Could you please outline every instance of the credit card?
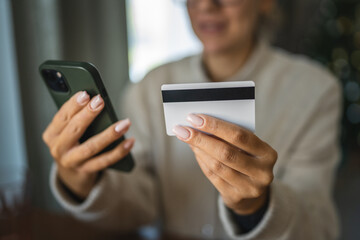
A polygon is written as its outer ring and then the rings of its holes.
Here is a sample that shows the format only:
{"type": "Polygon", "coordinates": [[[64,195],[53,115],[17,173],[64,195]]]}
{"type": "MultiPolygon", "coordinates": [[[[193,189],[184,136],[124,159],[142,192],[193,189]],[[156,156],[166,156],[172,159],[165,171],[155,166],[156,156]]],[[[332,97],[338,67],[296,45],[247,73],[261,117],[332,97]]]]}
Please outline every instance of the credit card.
{"type": "Polygon", "coordinates": [[[186,120],[187,115],[191,113],[198,114],[205,114],[233,123],[245,128],[251,131],[255,132],[255,83],[252,81],[241,81],[235,82],[213,82],[201,83],[179,84],[165,84],[161,86],[166,127],[166,131],[169,136],[175,136],[172,130],[175,125],[191,126],[186,120]]]}

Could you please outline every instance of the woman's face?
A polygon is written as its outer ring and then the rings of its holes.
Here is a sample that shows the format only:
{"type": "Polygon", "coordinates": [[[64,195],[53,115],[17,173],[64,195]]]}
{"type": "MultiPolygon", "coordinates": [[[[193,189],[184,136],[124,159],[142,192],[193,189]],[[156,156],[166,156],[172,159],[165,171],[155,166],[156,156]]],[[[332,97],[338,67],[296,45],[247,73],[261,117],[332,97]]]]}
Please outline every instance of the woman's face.
{"type": "Polygon", "coordinates": [[[204,53],[211,54],[217,54],[232,51],[240,48],[243,46],[248,47],[254,39],[257,23],[260,15],[269,10],[272,0],[187,0],[187,6],[189,15],[194,32],[202,43],[204,48],[204,53]]]}

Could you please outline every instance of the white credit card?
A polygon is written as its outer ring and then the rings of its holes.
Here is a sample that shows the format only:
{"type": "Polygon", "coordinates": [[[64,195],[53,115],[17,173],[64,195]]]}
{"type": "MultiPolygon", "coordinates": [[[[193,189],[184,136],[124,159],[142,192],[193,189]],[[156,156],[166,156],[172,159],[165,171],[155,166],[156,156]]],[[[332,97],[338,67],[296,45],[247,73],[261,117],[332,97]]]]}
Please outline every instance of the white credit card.
{"type": "Polygon", "coordinates": [[[191,113],[198,114],[206,114],[238,125],[255,132],[255,83],[252,81],[240,81],[238,82],[213,82],[201,83],[179,84],[165,84],[161,86],[166,127],[167,135],[172,136],[176,135],[172,131],[173,127],[177,125],[191,126],[186,120],[187,115],[191,113]]]}

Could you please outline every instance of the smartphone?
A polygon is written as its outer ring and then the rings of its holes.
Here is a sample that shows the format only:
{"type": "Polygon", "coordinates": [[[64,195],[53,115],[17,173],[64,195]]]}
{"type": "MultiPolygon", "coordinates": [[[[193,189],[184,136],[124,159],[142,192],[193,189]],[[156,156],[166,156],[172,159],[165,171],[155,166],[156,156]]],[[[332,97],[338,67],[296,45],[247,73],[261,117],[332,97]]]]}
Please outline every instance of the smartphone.
{"type": "MultiPolygon", "coordinates": [[[[104,101],[105,105],[102,111],[87,129],[79,141],[81,143],[104,130],[112,124],[118,121],[100,75],[95,66],[87,62],[61,61],[48,60],[41,64],[39,68],[40,73],[58,109],[77,92],[80,91],[85,91],[89,94],[90,98],[100,94],[104,101]]],[[[130,172],[133,168],[135,164],[130,152],[125,158],[110,166],[109,168],[121,171],[130,172]]],[[[112,149],[126,138],[122,137],[111,144],[101,152],[98,154],[101,154],[112,149]]]]}

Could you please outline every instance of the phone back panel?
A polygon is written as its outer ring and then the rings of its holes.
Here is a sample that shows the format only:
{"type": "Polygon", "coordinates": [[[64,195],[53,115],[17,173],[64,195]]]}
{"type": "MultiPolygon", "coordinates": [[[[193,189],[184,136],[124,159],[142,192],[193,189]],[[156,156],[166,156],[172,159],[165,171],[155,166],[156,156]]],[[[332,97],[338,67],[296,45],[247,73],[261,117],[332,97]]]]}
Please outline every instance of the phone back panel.
{"type": "MultiPolygon", "coordinates": [[[[85,91],[90,95],[90,99],[99,93],[104,100],[105,106],[101,113],[99,114],[80,139],[80,144],[89,138],[101,132],[118,120],[112,106],[109,98],[98,72],[94,66],[88,63],[84,62],[54,61],[46,61],[39,67],[40,73],[44,70],[48,70],[49,69],[59,71],[65,79],[68,88],[68,92],[62,92],[54,90],[50,87],[45,79],[44,80],[53,99],[58,108],[59,108],[78,91],[85,91]]],[[[134,166],[134,162],[130,154],[128,156],[111,166],[109,167],[111,168],[126,172],[131,171],[134,166]]],[[[122,137],[110,145],[99,154],[112,149],[125,139],[122,137]]]]}

